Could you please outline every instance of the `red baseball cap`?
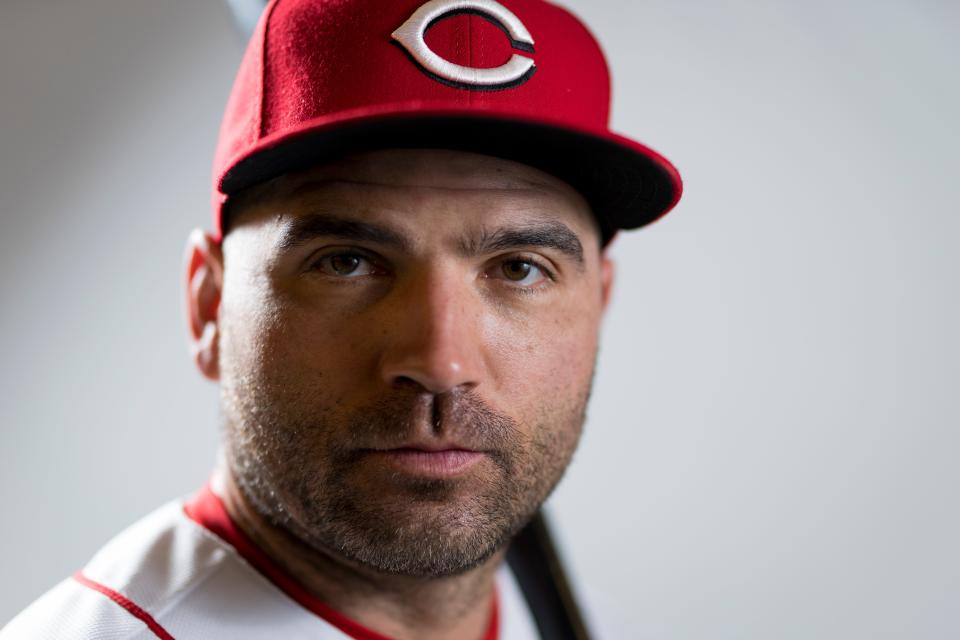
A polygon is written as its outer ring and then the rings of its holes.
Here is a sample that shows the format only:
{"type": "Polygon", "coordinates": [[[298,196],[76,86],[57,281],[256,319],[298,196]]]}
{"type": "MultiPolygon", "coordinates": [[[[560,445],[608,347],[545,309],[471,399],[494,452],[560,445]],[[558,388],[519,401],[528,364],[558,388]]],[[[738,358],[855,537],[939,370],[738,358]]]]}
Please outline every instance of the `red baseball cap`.
{"type": "Polygon", "coordinates": [[[652,149],[609,131],[610,75],[602,50],[584,25],[568,11],[542,0],[273,0],[266,8],[245,53],[226,108],[214,162],[215,233],[223,236],[228,198],[253,185],[354,152],[386,148],[441,148],[477,152],[531,165],[564,180],[585,196],[597,217],[606,241],[619,229],[637,228],[656,220],[675,206],[683,190],[680,176],[671,163],[652,149]]]}

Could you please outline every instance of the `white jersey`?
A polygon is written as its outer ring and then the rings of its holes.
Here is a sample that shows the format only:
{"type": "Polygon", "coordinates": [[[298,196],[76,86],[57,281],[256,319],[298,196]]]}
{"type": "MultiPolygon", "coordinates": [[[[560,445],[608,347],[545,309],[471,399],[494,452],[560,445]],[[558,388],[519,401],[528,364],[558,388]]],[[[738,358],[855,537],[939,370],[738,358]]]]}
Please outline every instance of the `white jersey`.
{"type": "MultiPolygon", "coordinates": [[[[137,522],[105,546],[86,567],[48,592],[0,631],[0,640],[192,640],[255,640],[281,638],[285,640],[390,640],[342,615],[308,593],[252,543],[231,521],[219,497],[208,486],[192,499],[170,503],[137,522]]],[[[521,592],[506,564],[497,572],[497,598],[486,640],[532,640],[540,638],[521,592]]]]}

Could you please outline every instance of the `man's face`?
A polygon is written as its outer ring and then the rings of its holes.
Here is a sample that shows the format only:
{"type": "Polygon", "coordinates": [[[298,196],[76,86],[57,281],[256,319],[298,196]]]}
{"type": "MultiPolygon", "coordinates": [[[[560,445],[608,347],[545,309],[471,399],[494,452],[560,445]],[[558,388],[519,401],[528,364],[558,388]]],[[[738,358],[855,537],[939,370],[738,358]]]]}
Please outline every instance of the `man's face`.
{"type": "Polygon", "coordinates": [[[585,201],[565,183],[527,166],[484,156],[451,151],[395,150],[364,154],[270,182],[240,198],[223,245],[224,277],[220,311],[219,360],[229,468],[248,501],[260,513],[315,548],[385,572],[417,576],[449,576],[480,565],[516,533],[550,493],[570,461],[582,427],[595,362],[599,324],[609,286],[610,269],[599,248],[598,233],[585,201]]]}

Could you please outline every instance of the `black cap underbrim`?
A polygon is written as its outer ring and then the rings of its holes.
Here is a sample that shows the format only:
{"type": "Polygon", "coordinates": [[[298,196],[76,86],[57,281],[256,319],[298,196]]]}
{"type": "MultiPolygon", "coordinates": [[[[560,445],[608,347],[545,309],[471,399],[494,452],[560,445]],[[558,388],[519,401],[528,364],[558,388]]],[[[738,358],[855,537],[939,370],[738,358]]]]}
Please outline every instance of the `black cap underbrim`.
{"type": "Polygon", "coordinates": [[[248,188],[287,173],[301,170],[354,153],[389,148],[431,148],[461,150],[499,157],[533,166],[566,182],[582,194],[591,206],[600,226],[604,245],[619,229],[634,229],[648,224],[663,216],[675,206],[683,190],[679,174],[672,164],[653,150],[627,138],[605,131],[586,131],[544,122],[497,116],[420,112],[383,114],[308,126],[273,140],[265,139],[251,152],[234,163],[221,180],[220,191],[228,197],[248,188]]]}

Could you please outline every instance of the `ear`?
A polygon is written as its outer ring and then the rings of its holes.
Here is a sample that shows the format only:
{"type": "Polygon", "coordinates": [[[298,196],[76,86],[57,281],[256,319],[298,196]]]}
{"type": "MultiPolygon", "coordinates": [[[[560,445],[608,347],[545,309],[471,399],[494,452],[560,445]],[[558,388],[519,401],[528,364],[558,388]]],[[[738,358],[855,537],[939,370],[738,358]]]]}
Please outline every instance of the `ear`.
{"type": "Polygon", "coordinates": [[[601,279],[602,311],[605,313],[609,305],[612,294],[615,272],[615,265],[607,250],[604,250],[601,256],[601,279]]]}
{"type": "Polygon", "coordinates": [[[223,286],[223,261],[222,246],[215,236],[200,229],[195,229],[189,236],[185,252],[186,282],[186,306],[191,354],[200,372],[207,378],[214,381],[219,380],[219,342],[220,336],[219,311],[223,286]]]}

